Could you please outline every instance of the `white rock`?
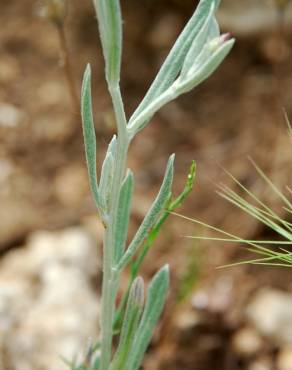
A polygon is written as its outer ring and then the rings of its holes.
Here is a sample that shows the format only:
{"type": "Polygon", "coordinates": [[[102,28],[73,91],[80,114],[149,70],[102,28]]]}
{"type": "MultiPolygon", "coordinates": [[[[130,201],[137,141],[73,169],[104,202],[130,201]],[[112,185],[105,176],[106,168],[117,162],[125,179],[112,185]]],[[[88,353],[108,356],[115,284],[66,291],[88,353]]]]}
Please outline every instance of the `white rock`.
{"type": "Polygon", "coordinates": [[[260,351],[261,348],[263,344],[263,342],[261,338],[255,330],[251,328],[243,328],[238,331],[235,334],[232,339],[232,346],[234,350],[237,354],[241,356],[248,357],[253,355],[260,351]]]}
{"type": "Polygon", "coordinates": [[[20,124],[25,120],[25,114],[19,109],[13,105],[5,103],[1,103],[0,106],[0,126],[11,128],[17,127],[20,124]]]}
{"type": "Polygon", "coordinates": [[[272,370],[273,368],[272,361],[271,359],[267,357],[262,357],[264,358],[259,358],[250,363],[248,367],[248,370],[272,370]]]}
{"type": "Polygon", "coordinates": [[[272,289],[261,289],[255,296],[247,307],[246,313],[249,320],[252,324],[261,334],[270,338],[280,344],[292,344],[292,294],[272,289]]]}
{"type": "Polygon", "coordinates": [[[90,338],[96,339],[98,334],[99,301],[96,293],[91,285],[91,281],[97,269],[97,254],[95,242],[80,228],[73,228],[60,232],[38,232],[33,235],[25,248],[17,249],[5,256],[0,266],[0,369],[2,369],[1,361],[5,363],[2,368],[6,368],[5,361],[9,363],[9,368],[25,370],[59,370],[68,368],[61,360],[60,355],[71,360],[82,353],[90,338]]]}

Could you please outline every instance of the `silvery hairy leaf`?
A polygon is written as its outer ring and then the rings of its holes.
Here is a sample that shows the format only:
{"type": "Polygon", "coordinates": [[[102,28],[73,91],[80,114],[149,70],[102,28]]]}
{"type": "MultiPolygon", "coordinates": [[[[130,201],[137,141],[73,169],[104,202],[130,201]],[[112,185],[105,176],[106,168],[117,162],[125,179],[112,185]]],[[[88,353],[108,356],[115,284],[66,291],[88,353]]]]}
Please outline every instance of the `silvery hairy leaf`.
{"type": "Polygon", "coordinates": [[[115,134],[112,138],[108,147],[108,152],[110,152],[112,154],[113,158],[116,158],[117,150],[117,139],[115,134]]]}
{"type": "Polygon", "coordinates": [[[214,3],[210,8],[209,12],[202,27],[200,31],[194,39],[190,48],[185,58],[180,74],[181,76],[185,75],[192,66],[193,66],[194,62],[204,47],[207,41],[211,38],[218,37],[220,33],[219,29],[215,30],[218,32],[215,36],[213,35],[214,31],[213,24],[214,26],[214,3]]]}
{"type": "Polygon", "coordinates": [[[158,73],[156,77],[144,98],[132,116],[129,123],[131,124],[144,109],[156,98],[170,87],[177,77],[181,69],[186,56],[195,37],[196,37],[204,23],[212,7],[216,10],[219,4],[220,0],[202,0],[191,18],[178,38],[158,73]]]}
{"type": "Polygon", "coordinates": [[[102,167],[100,181],[99,185],[100,193],[103,204],[103,206],[107,213],[109,213],[109,204],[112,187],[114,171],[114,158],[111,152],[107,151],[102,167]]]}
{"type": "Polygon", "coordinates": [[[92,109],[91,86],[91,70],[90,65],[87,65],[84,75],[82,87],[81,98],[81,107],[83,130],[84,140],[87,165],[90,185],[92,193],[96,206],[102,211],[102,202],[99,191],[97,183],[96,162],[96,140],[93,117],[92,109]]]}
{"type": "Polygon", "coordinates": [[[214,16],[211,21],[211,25],[209,31],[209,39],[212,39],[218,37],[220,34],[220,28],[218,23],[215,17],[216,16],[214,16]]]}
{"type": "Polygon", "coordinates": [[[204,48],[201,55],[198,58],[193,67],[189,69],[189,70],[185,76],[180,76],[177,80],[174,85],[174,89],[176,89],[178,94],[182,94],[187,92],[191,90],[209,77],[219,66],[228,54],[233,46],[235,41],[233,38],[227,41],[220,39],[226,37],[223,35],[215,39],[210,41],[204,48]]]}
{"type": "Polygon", "coordinates": [[[194,60],[194,64],[184,74],[179,76],[171,86],[155,100],[151,102],[147,108],[137,116],[136,121],[129,126],[128,127],[129,132],[134,136],[148,121],[158,110],[171,101],[175,99],[180,95],[185,93],[191,90],[209,77],[219,66],[231,49],[235,41],[233,38],[226,42],[227,35],[223,35],[212,40],[207,41],[198,57],[194,60]]]}
{"type": "Polygon", "coordinates": [[[129,221],[131,205],[133,193],[134,185],[134,178],[133,173],[129,170],[123,183],[119,194],[118,211],[117,222],[116,227],[114,251],[115,259],[114,257],[115,263],[118,263],[124,252],[127,237],[129,221]]]}
{"type": "Polygon", "coordinates": [[[139,266],[150,247],[148,241],[153,242],[161,226],[171,211],[182,203],[193,186],[195,164],[191,169],[187,184],[182,193],[175,199],[171,199],[174,165],[174,154],[169,158],[162,183],[159,191],[130,243],[126,249],[131,205],[134,188],[134,176],[129,170],[124,178],[129,146],[136,133],[142,129],[162,106],[196,86],[210,75],[218,66],[232,47],[234,40],[230,40],[224,35],[220,37],[220,31],[214,15],[221,0],[198,0],[199,5],[190,20],[178,38],[141,103],[133,114],[128,123],[119,84],[121,68],[122,42],[122,21],[120,0],[92,0],[96,9],[105,63],[106,80],[112,101],[118,135],[110,142],[102,167],[99,185],[97,184],[96,163],[96,140],[93,120],[90,82],[91,74],[89,65],[85,71],[82,89],[82,117],[85,148],[90,184],[94,199],[104,224],[102,280],[100,335],[99,345],[90,348],[79,370],[138,370],[164,305],[169,285],[169,271],[167,266],[157,272],[149,285],[146,303],[144,304],[144,284],[142,279],[137,277],[139,266]],[[136,256],[128,287],[117,310],[116,303],[123,270],[136,256]],[[114,354],[115,343],[118,348],[114,354]],[[94,360],[98,350],[98,359],[94,360]],[[113,337],[120,333],[120,338],[113,337]]]}
{"type": "Polygon", "coordinates": [[[125,363],[128,357],[131,356],[130,351],[133,344],[134,339],[137,334],[138,326],[140,322],[144,304],[144,283],[142,277],[137,277],[132,283],[127,303],[125,314],[123,319],[123,323],[120,335],[118,347],[110,368],[110,370],[118,370],[126,368],[125,363]]]}
{"type": "Polygon", "coordinates": [[[112,189],[112,185],[114,173],[114,164],[116,156],[117,146],[116,139],[116,135],[114,135],[108,147],[102,166],[100,180],[99,184],[99,188],[102,204],[103,202],[103,207],[106,212],[109,213],[109,206],[110,194],[112,189]]]}
{"type": "Polygon", "coordinates": [[[169,288],[169,270],[168,265],[166,265],[156,273],[149,285],[146,302],[141,321],[137,329],[135,338],[131,347],[129,353],[124,369],[131,370],[138,370],[142,362],[146,350],[148,346],[155,327],[160,316],[165,303],[166,296],[169,288]]]}
{"type": "Polygon", "coordinates": [[[171,195],[171,191],[173,176],[174,154],[169,158],[164,178],[159,192],[157,196],[145,217],[143,221],[130,244],[128,248],[121,259],[117,265],[117,269],[120,270],[124,268],[131,260],[133,256],[147,236],[151,228],[152,228],[160,214],[160,213],[164,208],[171,195]]]}
{"type": "Polygon", "coordinates": [[[109,84],[110,85],[119,83],[121,65],[122,43],[122,19],[120,5],[120,0],[94,0],[94,3],[97,15],[103,51],[106,67],[106,77],[109,84]]]}

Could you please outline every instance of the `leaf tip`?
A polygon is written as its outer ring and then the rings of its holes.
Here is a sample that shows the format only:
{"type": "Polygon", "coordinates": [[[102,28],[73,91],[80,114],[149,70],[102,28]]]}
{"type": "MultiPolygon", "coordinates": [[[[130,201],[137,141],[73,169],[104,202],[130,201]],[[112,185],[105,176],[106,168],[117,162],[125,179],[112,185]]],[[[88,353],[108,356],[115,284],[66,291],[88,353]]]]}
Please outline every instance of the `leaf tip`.
{"type": "Polygon", "coordinates": [[[143,307],[144,303],[144,281],[142,277],[140,276],[138,276],[134,281],[132,286],[133,296],[133,300],[134,300],[136,305],[140,307],[143,307]]]}
{"type": "Polygon", "coordinates": [[[91,74],[91,64],[89,63],[87,63],[86,67],[85,72],[91,74]]]}
{"type": "Polygon", "coordinates": [[[90,63],[87,63],[84,73],[84,74],[83,78],[84,84],[88,82],[91,78],[91,67],[90,63]]]}
{"type": "Polygon", "coordinates": [[[91,72],[91,67],[89,63],[86,66],[83,76],[83,79],[81,93],[81,101],[83,107],[84,105],[84,98],[86,94],[90,94],[90,90],[91,72]]]}
{"type": "Polygon", "coordinates": [[[173,171],[174,164],[175,158],[175,153],[174,153],[170,155],[167,166],[169,170],[173,171]]]}
{"type": "Polygon", "coordinates": [[[161,269],[160,272],[166,275],[167,276],[169,276],[170,272],[170,269],[169,264],[165,264],[161,269]]]}

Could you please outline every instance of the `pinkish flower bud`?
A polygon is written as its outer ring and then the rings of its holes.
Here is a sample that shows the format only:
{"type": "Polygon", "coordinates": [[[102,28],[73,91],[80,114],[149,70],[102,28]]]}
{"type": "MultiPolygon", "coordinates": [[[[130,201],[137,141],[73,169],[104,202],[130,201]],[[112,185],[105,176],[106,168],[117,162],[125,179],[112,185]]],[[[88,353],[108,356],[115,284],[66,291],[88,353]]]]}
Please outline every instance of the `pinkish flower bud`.
{"type": "Polygon", "coordinates": [[[229,33],[225,33],[213,39],[209,42],[209,47],[212,52],[214,52],[221,46],[226,42],[231,39],[231,34],[229,33]]]}

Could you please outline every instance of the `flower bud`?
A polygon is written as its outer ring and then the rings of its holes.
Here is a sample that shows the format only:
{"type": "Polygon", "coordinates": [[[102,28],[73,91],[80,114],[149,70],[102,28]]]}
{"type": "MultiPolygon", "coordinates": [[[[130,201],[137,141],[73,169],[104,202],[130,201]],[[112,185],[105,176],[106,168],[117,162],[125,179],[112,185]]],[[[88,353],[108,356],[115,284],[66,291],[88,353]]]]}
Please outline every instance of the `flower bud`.
{"type": "Polygon", "coordinates": [[[215,52],[218,48],[226,42],[231,39],[231,34],[229,33],[225,33],[213,39],[209,42],[209,47],[211,51],[211,52],[215,52]]]}

